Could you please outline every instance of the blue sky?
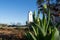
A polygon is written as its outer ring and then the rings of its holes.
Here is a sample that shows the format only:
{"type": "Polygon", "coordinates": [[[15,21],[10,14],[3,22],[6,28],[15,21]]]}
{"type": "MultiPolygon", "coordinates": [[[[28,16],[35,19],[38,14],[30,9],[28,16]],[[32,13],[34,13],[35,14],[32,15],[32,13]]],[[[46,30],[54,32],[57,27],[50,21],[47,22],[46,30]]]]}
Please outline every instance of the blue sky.
{"type": "Polygon", "coordinates": [[[27,17],[28,14],[28,11],[32,10],[31,11],[37,10],[37,7],[36,0],[0,0],[0,23],[6,23],[7,24],[20,22],[21,24],[25,24],[25,23],[27,20],[28,15],[27,17]]]}

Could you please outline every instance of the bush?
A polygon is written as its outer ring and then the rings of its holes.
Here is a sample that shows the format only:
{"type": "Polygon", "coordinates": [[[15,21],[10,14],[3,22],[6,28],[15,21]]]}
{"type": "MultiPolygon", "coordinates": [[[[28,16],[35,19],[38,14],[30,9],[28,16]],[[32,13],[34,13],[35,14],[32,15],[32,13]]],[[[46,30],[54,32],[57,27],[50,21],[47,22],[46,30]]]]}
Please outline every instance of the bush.
{"type": "MultiPolygon", "coordinates": [[[[36,12],[33,13],[33,21],[35,21],[31,24],[33,31],[34,32],[30,32],[26,33],[27,39],[28,40],[59,40],[59,32],[57,28],[55,27],[58,25],[52,25],[52,23],[50,19],[50,10],[48,10],[46,14],[48,15],[46,17],[44,13],[43,14],[43,18],[41,20],[39,16],[40,12],[39,10],[36,17],[35,13],[36,15],[36,12]]],[[[46,12],[46,5],[43,7],[46,12]]]]}

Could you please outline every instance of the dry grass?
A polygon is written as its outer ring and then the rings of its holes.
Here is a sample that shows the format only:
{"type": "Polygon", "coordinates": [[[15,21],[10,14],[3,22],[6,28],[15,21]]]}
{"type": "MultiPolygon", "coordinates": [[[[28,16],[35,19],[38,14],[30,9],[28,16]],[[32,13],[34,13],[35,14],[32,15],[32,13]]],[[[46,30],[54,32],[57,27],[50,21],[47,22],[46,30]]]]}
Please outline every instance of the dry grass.
{"type": "Polygon", "coordinates": [[[11,40],[13,39],[17,40],[15,39],[19,40],[21,39],[21,40],[25,39],[25,34],[26,30],[22,28],[0,28],[0,38],[3,37],[8,39],[9,37],[11,40]]]}

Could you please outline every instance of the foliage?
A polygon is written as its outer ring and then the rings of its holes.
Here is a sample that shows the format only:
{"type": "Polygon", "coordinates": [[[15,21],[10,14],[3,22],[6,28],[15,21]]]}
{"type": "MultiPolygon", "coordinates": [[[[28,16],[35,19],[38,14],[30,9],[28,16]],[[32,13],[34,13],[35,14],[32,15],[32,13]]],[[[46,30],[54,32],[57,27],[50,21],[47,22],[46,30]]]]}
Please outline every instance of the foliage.
{"type": "Polygon", "coordinates": [[[44,3],[45,4],[46,3],[50,9],[51,6],[51,8],[56,6],[58,3],[59,2],[60,2],[60,0],[58,1],[59,0],[37,0],[38,8],[42,7],[44,3]],[[55,1],[55,2],[54,3],[54,1],[55,1]],[[42,6],[41,7],[41,5],[42,5],[42,6]]]}
{"type": "MultiPolygon", "coordinates": [[[[43,6],[45,5],[43,4],[46,4],[48,8],[46,9],[49,9],[50,7],[51,15],[53,15],[54,17],[59,16],[60,16],[58,11],[60,11],[59,6],[60,8],[60,0],[37,0],[38,10],[43,11],[44,12],[43,6]]],[[[46,13],[47,12],[45,12],[45,13],[46,13]]]]}
{"type": "MultiPolygon", "coordinates": [[[[59,40],[59,32],[57,28],[55,27],[58,25],[54,26],[51,24],[50,15],[50,10],[47,11],[47,16],[45,16],[44,12],[43,14],[43,18],[41,20],[39,16],[40,12],[39,10],[36,17],[36,12],[33,13],[33,21],[35,21],[31,24],[32,26],[33,31],[31,32],[30,30],[27,34],[26,32],[27,40],[59,40]]],[[[44,6],[45,11],[46,10],[46,6],[44,6]]]]}

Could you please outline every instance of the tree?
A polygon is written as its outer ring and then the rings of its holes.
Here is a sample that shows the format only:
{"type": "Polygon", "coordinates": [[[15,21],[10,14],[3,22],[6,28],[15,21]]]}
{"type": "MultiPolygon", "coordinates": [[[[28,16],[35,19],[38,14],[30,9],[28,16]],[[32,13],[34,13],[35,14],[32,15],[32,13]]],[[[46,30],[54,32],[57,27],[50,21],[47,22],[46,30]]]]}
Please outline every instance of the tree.
{"type": "MultiPolygon", "coordinates": [[[[44,1],[40,0],[37,0],[38,8],[41,12],[43,9],[43,5],[46,4],[47,4],[47,8],[48,6],[47,10],[49,7],[51,11],[52,10],[56,12],[60,11],[59,7],[60,5],[60,0],[42,0],[44,1]],[[54,1],[56,2],[53,2],[54,1]]],[[[56,16],[60,16],[60,14],[50,14],[56,16]]]]}
{"type": "Polygon", "coordinates": [[[37,0],[38,8],[38,10],[44,12],[45,13],[47,13],[43,11],[47,11],[49,8],[51,12],[51,15],[50,13],[52,20],[53,18],[54,23],[56,23],[60,22],[60,21],[57,20],[60,20],[60,16],[59,18],[60,14],[60,0],[37,0]],[[44,9],[43,6],[45,4],[47,4],[47,9],[46,10],[42,10],[44,9]],[[54,3],[54,1],[55,1],[55,2],[54,3]]]}
{"type": "Polygon", "coordinates": [[[18,22],[18,23],[15,24],[18,26],[20,26],[22,24],[18,22]]]}

